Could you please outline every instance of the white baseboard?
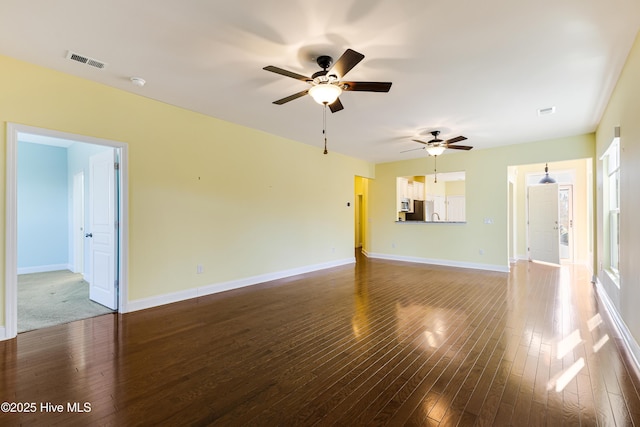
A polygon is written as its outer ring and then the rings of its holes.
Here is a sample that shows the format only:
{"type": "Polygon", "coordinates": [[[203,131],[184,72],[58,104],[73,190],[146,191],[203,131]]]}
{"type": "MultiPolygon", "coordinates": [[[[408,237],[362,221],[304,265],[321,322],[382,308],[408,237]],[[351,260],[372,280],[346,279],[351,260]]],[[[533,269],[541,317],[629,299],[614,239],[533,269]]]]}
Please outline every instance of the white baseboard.
{"type": "Polygon", "coordinates": [[[594,276],[596,289],[598,296],[603,303],[608,315],[613,321],[614,326],[621,336],[624,344],[630,354],[636,369],[640,371],[640,347],[632,335],[618,311],[602,285],[602,284],[598,278],[594,276]]]}
{"type": "Polygon", "coordinates": [[[65,270],[71,270],[71,266],[68,264],[57,264],[55,265],[47,265],[28,267],[17,267],[17,274],[19,275],[24,274],[39,273],[56,271],[65,270]]]}
{"type": "Polygon", "coordinates": [[[311,272],[340,266],[355,263],[355,257],[312,265],[260,275],[224,282],[218,283],[167,294],[135,300],[127,302],[126,307],[121,307],[119,311],[123,313],[136,311],[181,301],[198,297],[254,285],[266,282],[311,272]]]}
{"type": "Polygon", "coordinates": [[[8,339],[8,337],[6,335],[6,330],[5,326],[0,326],[0,341],[2,341],[8,339]]]}
{"type": "Polygon", "coordinates": [[[372,258],[419,263],[443,266],[471,269],[475,269],[509,273],[509,265],[503,265],[505,266],[491,264],[469,263],[456,261],[437,259],[433,259],[409,256],[402,256],[367,252],[365,256],[372,258]]]}

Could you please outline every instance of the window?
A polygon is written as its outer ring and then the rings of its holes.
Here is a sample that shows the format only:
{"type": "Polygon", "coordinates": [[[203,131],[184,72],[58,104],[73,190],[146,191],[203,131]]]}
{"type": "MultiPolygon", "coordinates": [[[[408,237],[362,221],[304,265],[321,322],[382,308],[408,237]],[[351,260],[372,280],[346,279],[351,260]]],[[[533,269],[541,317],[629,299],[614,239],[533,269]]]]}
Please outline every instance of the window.
{"type": "Polygon", "coordinates": [[[604,178],[603,193],[603,217],[606,222],[604,225],[605,240],[606,244],[605,250],[606,264],[611,273],[618,276],[620,251],[620,246],[619,242],[620,232],[620,155],[619,138],[616,136],[602,158],[603,162],[603,180],[604,178]]]}

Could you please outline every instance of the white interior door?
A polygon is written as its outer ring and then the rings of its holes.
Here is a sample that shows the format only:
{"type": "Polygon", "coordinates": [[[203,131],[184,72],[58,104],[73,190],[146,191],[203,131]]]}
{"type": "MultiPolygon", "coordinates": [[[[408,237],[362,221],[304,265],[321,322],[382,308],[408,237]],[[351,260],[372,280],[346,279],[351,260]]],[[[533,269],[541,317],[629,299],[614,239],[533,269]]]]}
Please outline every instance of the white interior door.
{"type": "Polygon", "coordinates": [[[529,199],[528,207],[529,215],[529,236],[530,258],[533,260],[546,262],[556,264],[560,264],[559,249],[559,232],[558,228],[559,212],[559,188],[557,183],[555,184],[543,184],[528,187],[529,199]]]}
{"type": "Polygon", "coordinates": [[[117,307],[116,264],[117,256],[116,251],[117,247],[116,243],[117,229],[116,225],[115,162],[115,150],[111,149],[90,157],[89,227],[86,234],[90,245],[89,275],[90,279],[90,299],[116,311],[117,307]]]}

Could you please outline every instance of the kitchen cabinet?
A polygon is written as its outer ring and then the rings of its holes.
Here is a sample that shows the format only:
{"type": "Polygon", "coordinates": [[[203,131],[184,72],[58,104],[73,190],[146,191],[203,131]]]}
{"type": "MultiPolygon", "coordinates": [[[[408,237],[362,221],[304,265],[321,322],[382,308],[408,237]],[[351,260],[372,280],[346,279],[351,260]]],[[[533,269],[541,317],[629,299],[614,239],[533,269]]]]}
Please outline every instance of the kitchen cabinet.
{"type": "Polygon", "coordinates": [[[402,212],[402,200],[409,200],[409,212],[413,212],[414,208],[414,201],[425,201],[425,182],[415,181],[409,177],[397,177],[397,208],[398,212],[402,212]]]}
{"type": "Polygon", "coordinates": [[[423,182],[415,181],[413,181],[412,189],[413,191],[412,199],[417,200],[425,200],[425,186],[423,182]]]}
{"type": "Polygon", "coordinates": [[[402,200],[408,198],[407,194],[408,184],[408,179],[404,177],[397,177],[397,192],[396,190],[397,197],[397,211],[400,212],[402,211],[402,200]]]}

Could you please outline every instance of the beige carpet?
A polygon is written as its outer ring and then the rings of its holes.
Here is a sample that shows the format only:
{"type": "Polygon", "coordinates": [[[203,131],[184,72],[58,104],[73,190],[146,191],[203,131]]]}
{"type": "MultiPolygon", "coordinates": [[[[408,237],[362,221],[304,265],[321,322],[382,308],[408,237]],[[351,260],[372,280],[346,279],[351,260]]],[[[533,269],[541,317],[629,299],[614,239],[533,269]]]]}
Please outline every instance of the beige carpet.
{"type": "Polygon", "coordinates": [[[89,300],[89,284],[83,279],[81,274],[77,274],[66,270],[53,272],[18,275],[18,332],[22,332],[56,325],[109,313],[113,311],[101,305],[89,300]]]}

